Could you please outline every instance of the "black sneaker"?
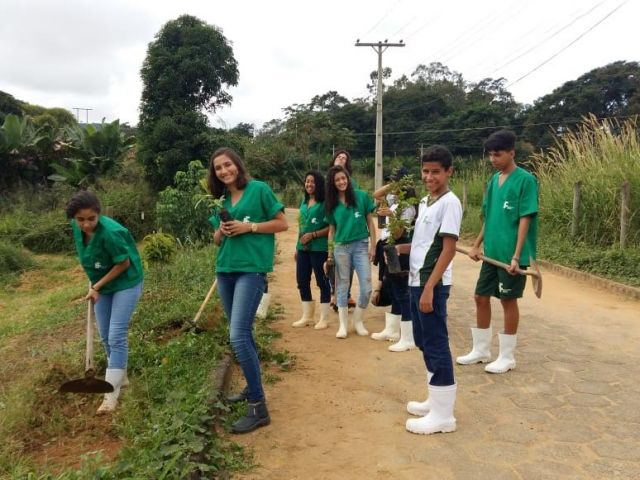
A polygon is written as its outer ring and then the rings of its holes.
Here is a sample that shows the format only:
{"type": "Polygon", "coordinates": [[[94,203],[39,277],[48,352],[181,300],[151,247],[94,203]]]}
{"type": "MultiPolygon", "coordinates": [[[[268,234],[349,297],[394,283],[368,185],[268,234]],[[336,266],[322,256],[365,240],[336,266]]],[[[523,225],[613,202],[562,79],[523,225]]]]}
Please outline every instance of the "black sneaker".
{"type": "Polygon", "coordinates": [[[245,386],[245,387],[241,392],[231,395],[226,398],[227,402],[232,403],[236,403],[244,401],[247,399],[248,391],[248,386],[245,386]]]}
{"type": "Polygon", "coordinates": [[[247,413],[233,424],[230,432],[240,434],[250,432],[260,427],[268,425],[270,423],[270,419],[265,400],[255,403],[249,403],[247,407],[247,413]]]}

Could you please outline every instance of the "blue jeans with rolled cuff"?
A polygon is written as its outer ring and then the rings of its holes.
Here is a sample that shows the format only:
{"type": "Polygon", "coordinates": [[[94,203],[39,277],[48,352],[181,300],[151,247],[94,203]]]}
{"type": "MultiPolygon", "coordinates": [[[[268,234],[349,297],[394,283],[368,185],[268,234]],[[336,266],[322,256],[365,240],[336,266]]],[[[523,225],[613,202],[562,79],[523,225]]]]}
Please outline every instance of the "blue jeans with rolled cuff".
{"type": "Polygon", "coordinates": [[[230,343],[246,380],[248,388],[247,401],[254,403],[264,400],[264,393],[261,381],[261,368],[256,345],[253,336],[253,327],[256,313],[266,286],[266,273],[252,273],[238,272],[236,273],[217,273],[218,287],[218,293],[229,321],[230,343]]]}
{"type": "Polygon", "coordinates": [[[372,291],[371,280],[371,267],[369,262],[368,247],[368,239],[364,239],[345,244],[339,244],[334,246],[334,254],[336,277],[336,294],[338,307],[348,307],[348,294],[350,282],[350,275],[352,268],[355,269],[359,284],[359,294],[357,304],[360,308],[365,308],[368,306],[372,291]]]}
{"type": "Polygon", "coordinates": [[[143,287],[143,281],[133,287],[123,290],[108,294],[100,294],[94,308],[98,330],[106,352],[108,361],[108,369],[126,369],[128,360],[128,329],[132,315],[141,296],[143,287]]]}
{"type": "Polygon", "coordinates": [[[433,311],[425,314],[419,310],[419,301],[424,287],[409,286],[413,324],[414,342],[421,351],[428,371],[433,374],[430,384],[436,386],[447,386],[455,384],[453,369],[453,363],[449,343],[447,324],[447,302],[450,292],[450,286],[440,286],[434,287],[433,300],[433,311]]]}

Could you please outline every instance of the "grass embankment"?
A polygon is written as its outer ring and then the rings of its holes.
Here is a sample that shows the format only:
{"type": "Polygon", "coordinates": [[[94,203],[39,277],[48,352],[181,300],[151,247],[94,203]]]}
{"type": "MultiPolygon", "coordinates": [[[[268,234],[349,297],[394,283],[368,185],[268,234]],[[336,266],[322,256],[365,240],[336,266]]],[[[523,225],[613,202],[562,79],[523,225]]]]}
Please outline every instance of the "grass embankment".
{"type": "MultiPolygon", "coordinates": [[[[640,179],[640,144],[635,124],[631,122],[621,126],[590,121],[584,123],[577,131],[566,134],[556,148],[530,159],[540,184],[540,223],[538,257],[558,264],[588,272],[634,286],[640,286],[640,179]],[[626,249],[620,249],[620,187],[625,180],[631,183],[630,223],[628,242],[626,249]],[[573,192],[574,186],[579,180],[582,184],[582,199],[576,236],[571,235],[573,192]]],[[[483,189],[492,172],[487,161],[457,175],[452,183],[455,193],[462,199],[462,185],[466,183],[468,203],[462,226],[464,236],[471,238],[477,234],[481,226],[480,218],[483,189]]]]}
{"type": "MultiPolygon", "coordinates": [[[[129,387],[123,390],[119,412],[112,417],[97,417],[94,413],[101,400],[100,396],[59,394],[56,389],[67,379],[83,376],[84,352],[85,276],[72,257],[37,257],[41,268],[29,272],[0,293],[0,352],[4,358],[0,368],[0,478],[66,479],[181,478],[200,469],[207,477],[249,467],[249,458],[240,448],[210,427],[213,421],[226,425],[241,414],[221,404],[217,405],[221,418],[212,418],[207,400],[211,395],[208,378],[224,353],[229,351],[227,328],[216,300],[211,302],[202,318],[207,328],[204,332],[180,332],[180,326],[196,312],[213,279],[214,248],[180,250],[172,264],[147,273],[143,297],[134,316],[130,332],[129,387]]],[[[277,334],[268,328],[269,320],[257,325],[257,339],[263,360],[286,368],[292,363],[286,352],[273,352],[269,346],[277,334]]],[[[96,362],[101,373],[106,366],[105,356],[97,342],[96,362]]],[[[274,381],[278,376],[267,369],[265,379],[274,381]]]]}

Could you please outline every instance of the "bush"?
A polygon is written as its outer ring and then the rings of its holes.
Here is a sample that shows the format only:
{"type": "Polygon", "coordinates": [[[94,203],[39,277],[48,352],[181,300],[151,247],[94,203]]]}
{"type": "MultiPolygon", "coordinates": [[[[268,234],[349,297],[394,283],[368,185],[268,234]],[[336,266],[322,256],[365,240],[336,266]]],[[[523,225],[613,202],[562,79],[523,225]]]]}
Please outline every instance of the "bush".
{"type": "Polygon", "coordinates": [[[142,258],[146,264],[153,263],[166,263],[170,261],[177,251],[177,243],[174,237],[168,234],[162,233],[154,233],[156,234],[147,235],[144,239],[144,245],[142,251],[142,258]]]}
{"type": "Polygon", "coordinates": [[[178,171],[175,176],[175,187],[168,187],[160,193],[156,207],[157,221],[158,227],[185,242],[210,241],[213,230],[207,219],[211,216],[211,210],[207,201],[201,201],[206,192],[202,185],[202,181],[206,176],[206,171],[201,162],[196,160],[189,163],[187,172],[178,171]]]}
{"type": "Polygon", "coordinates": [[[146,235],[154,231],[156,223],[155,212],[155,206],[156,196],[146,181],[141,178],[132,182],[130,178],[128,181],[111,179],[101,182],[100,187],[103,191],[98,193],[102,205],[103,213],[116,220],[128,229],[136,240],[140,240],[146,235]]]}
{"type": "Polygon", "coordinates": [[[0,241],[0,277],[7,274],[21,271],[34,266],[35,264],[31,257],[20,248],[14,245],[4,241],[0,241]]]}

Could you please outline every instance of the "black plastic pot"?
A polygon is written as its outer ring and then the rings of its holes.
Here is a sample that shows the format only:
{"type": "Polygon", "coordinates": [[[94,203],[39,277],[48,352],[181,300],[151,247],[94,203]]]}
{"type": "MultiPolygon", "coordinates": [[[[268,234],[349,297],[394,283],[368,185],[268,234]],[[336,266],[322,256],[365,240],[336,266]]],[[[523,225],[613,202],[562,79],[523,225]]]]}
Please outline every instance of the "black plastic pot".
{"type": "Polygon", "coordinates": [[[397,274],[403,272],[402,267],[400,263],[400,257],[396,249],[395,245],[384,245],[384,249],[387,265],[388,272],[392,274],[397,274]]]}

